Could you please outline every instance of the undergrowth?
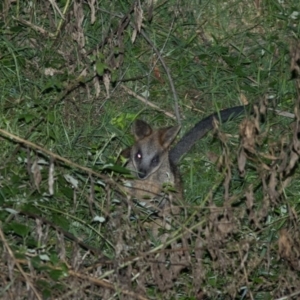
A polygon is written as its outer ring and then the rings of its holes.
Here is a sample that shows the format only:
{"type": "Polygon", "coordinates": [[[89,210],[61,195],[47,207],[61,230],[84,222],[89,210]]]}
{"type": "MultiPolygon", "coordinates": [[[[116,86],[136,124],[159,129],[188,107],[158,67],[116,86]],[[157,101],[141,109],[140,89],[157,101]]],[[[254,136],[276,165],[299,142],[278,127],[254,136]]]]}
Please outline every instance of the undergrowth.
{"type": "Polygon", "coordinates": [[[299,266],[299,130],[300,110],[299,57],[300,14],[298,0],[282,1],[144,1],[19,1],[7,0],[0,4],[0,86],[1,90],[0,145],[1,156],[0,179],[0,298],[5,299],[251,299],[298,299],[300,293],[299,266]],[[200,141],[179,163],[184,185],[184,200],[178,203],[181,212],[168,216],[171,227],[154,235],[152,229],[159,221],[149,209],[123,194],[123,180],[130,177],[120,153],[134,142],[129,129],[135,119],[144,119],[157,128],[181,123],[180,137],[202,118],[216,111],[241,104],[250,106],[254,112],[222,124],[216,123],[214,131],[200,141]]]}

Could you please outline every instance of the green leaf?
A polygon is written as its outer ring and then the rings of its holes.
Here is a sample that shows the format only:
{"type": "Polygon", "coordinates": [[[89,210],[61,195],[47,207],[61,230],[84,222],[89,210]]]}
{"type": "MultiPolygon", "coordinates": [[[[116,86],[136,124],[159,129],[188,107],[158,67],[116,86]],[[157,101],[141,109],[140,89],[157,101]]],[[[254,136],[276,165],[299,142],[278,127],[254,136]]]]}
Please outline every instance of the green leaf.
{"type": "Polygon", "coordinates": [[[120,48],[118,47],[114,47],[113,51],[114,49],[114,54],[117,55],[120,53],[120,48]]]}
{"type": "Polygon", "coordinates": [[[99,76],[102,76],[104,73],[105,69],[107,69],[107,65],[103,62],[100,60],[99,59],[96,63],[96,71],[99,76]]]}
{"type": "Polygon", "coordinates": [[[52,127],[48,132],[48,135],[51,140],[56,141],[56,133],[53,129],[52,127]]]}
{"type": "Polygon", "coordinates": [[[38,243],[37,242],[33,237],[29,236],[29,238],[27,238],[25,242],[26,242],[26,246],[29,248],[36,248],[38,247],[38,243]]]}
{"type": "Polygon", "coordinates": [[[50,122],[52,125],[54,123],[56,119],[55,116],[55,111],[51,111],[51,112],[47,114],[47,118],[48,122],[50,122]]]}
{"type": "Polygon", "coordinates": [[[18,251],[14,251],[15,258],[21,260],[26,260],[27,258],[25,253],[19,251],[21,250],[19,248],[18,251]]]}
{"type": "Polygon", "coordinates": [[[22,179],[21,178],[18,174],[12,174],[11,178],[11,182],[15,185],[19,184],[20,183],[22,179]]]}
{"type": "Polygon", "coordinates": [[[115,126],[116,126],[122,130],[123,130],[128,127],[128,123],[130,123],[136,118],[136,114],[128,113],[121,113],[120,115],[111,119],[111,124],[115,126]]]}
{"type": "Polygon", "coordinates": [[[14,232],[14,233],[23,237],[27,236],[31,230],[31,228],[26,225],[16,222],[10,222],[12,223],[8,224],[8,228],[9,230],[14,232]]]}
{"type": "Polygon", "coordinates": [[[42,292],[43,296],[43,299],[51,299],[51,290],[52,288],[49,282],[45,280],[40,279],[36,281],[36,283],[38,287],[42,292]]]}
{"type": "Polygon", "coordinates": [[[18,26],[14,26],[10,27],[10,31],[13,33],[18,33],[22,31],[23,30],[23,26],[17,25],[18,26]]]}
{"type": "Polygon", "coordinates": [[[45,94],[49,93],[54,90],[58,91],[58,92],[62,90],[63,86],[63,80],[60,80],[56,78],[54,78],[48,82],[44,87],[42,91],[43,94],[45,94]]]}
{"type": "Polygon", "coordinates": [[[70,229],[69,228],[69,224],[68,220],[64,217],[62,217],[56,214],[53,214],[52,217],[53,224],[54,223],[60,227],[61,227],[66,230],[70,229]]]}
{"type": "Polygon", "coordinates": [[[3,205],[6,199],[5,194],[4,194],[2,189],[0,189],[0,205],[3,205]]]}
{"type": "Polygon", "coordinates": [[[48,273],[50,277],[54,280],[58,280],[66,276],[66,274],[64,270],[52,270],[48,273]]]}
{"type": "Polygon", "coordinates": [[[228,55],[229,51],[229,48],[228,47],[216,45],[216,47],[215,45],[212,49],[212,52],[218,55],[228,55]]]}
{"type": "Polygon", "coordinates": [[[66,198],[71,199],[73,197],[73,193],[74,193],[73,189],[69,187],[60,187],[60,192],[62,192],[62,193],[66,198]]]}
{"type": "Polygon", "coordinates": [[[114,83],[117,81],[118,75],[116,71],[114,69],[111,73],[111,82],[114,83]]]}
{"type": "MultiPolygon", "coordinates": [[[[3,221],[4,222],[8,216],[9,215],[7,211],[0,210],[0,221],[3,221]]],[[[2,203],[0,198],[0,205],[1,205],[5,202],[2,203]]]]}
{"type": "Polygon", "coordinates": [[[28,202],[25,204],[23,204],[20,210],[26,212],[40,216],[42,215],[42,211],[35,206],[28,202]]]}
{"type": "Polygon", "coordinates": [[[42,261],[41,260],[39,256],[35,256],[33,257],[32,257],[30,261],[32,265],[35,269],[40,270],[38,271],[44,270],[48,271],[49,267],[42,261]]]}
{"type": "Polygon", "coordinates": [[[31,122],[35,117],[34,115],[30,114],[24,114],[18,117],[20,118],[17,119],[21,120],[25,120],[25,121],[27,124],[31,122]]]}
{"type": "Polygon", "coordinates": [[[54,265],[58,264],[59,260],[59,258],[57,254],[58,253],[51,253],[50,256],[50,260],[53,265],[54,265]]]}

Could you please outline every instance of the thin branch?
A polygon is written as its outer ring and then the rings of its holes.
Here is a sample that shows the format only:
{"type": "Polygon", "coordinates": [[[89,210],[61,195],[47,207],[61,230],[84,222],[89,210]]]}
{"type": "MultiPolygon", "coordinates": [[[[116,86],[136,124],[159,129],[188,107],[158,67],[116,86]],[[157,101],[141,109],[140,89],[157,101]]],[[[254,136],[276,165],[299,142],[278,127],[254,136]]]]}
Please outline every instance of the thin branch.
{"type": "Polygon", "coordinates": [[[48,36],[52,38],[56,37],[55,36],[55,35],[47,31],[41,27],[31,23],[31,22],[28,21],[20,18],[15,18],[17,17],[12,16],[12,19],[22,24],[31,28],[35,31],[41,33],[43,35],[48,36]]]}
{"type": "Polygon", "coordinates": [[[166,74],[167,74],[170,86],[173,94],[174,100],[174,108],[177,121],[180,126],[181,124],[181,119],[179,113],[178,98],[174,84],[169,70],[162,57],[160,53],[153,44],[152,42],[145,33],[143,29],[141,31],[142,36],[146,39],[145,40],[148,42],[155,52],[165,70],[166,74]]]}
{"type": "Polygon", "coordinates": [[[172,114],[162,109],[148,100],[144,98],[137,94],[133,91],[124,85],[122,84],[119,86],[122,87],[128,94],[133,96],[147,105],[148,105],[153,108],[163,113],[169,117],[173,119],[176,119],[176,117],[172,114]]]}
{"type": "Polygon", "coordinates": [[[291,118],[293,119],[295,118],[295,114],[285,111],[277,110],[279,109],[268,108],[269,111],[273,111],[277,114],[276,115],[282,116],[287,118],[291,118]]]}
{"type": "Polygon", "coordinates": [[[73,276],[79,278],[92,282],[92,283],[100,286],[106,288],[116,291],[117,290],[123,294],[130,296],[132,298],[138,299],[141,300],[148,300],[148,298],[131,291],[123,289],[120,286],[116,287],[112,284],[106,280],[104,280],[89,276],[70,270],[69,269],[68,273],[73,276]]]}
{"type": "Polygon", "coordinates": [[[274,300],[286,300],[291,299],[291,298],[296,296],[300,294],[300,291],[297,291],[293,293],[286,296],[281,297],[274,300]]]}
{"type": "Polygon", "coordinates": [[[106,176],[95,171],[87,167],[83,166],[80,165],[72,161],[52,152],[52,151],[46,149],[36,144],[24,139],[6,131],[7,130],[0,129],[0,134],[7,138],[8,138],[17,142],[21,144],[23,144],[31,148],[32,149],[38,150],[45,154],[49,155],[49,156],[70,166],[81,170],[87,173],[95,176],[105,181],[105,182],[118,188],[119,191],[123,191],[120,185],[107,176],[106,176]]]}

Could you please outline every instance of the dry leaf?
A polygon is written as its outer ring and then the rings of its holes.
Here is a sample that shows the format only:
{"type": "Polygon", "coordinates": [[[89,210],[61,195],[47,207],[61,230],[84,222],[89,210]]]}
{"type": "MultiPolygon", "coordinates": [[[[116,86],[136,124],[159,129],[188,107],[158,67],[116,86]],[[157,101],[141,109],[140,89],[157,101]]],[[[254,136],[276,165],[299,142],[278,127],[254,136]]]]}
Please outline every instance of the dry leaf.
{"type": "Polygon", "coordinates": [[[51,195],[55,194],[54,193],[54,187],[53,189],[54,181],[54,164],[52,160],[51,160],[49,168],[48,185],[49,193],[51,195]]]}
{"type": "Polygon", "coordinates": [[[247,156],[243,148],[241,148],[241,149],[238,156],[238,167],[240,174],[241,177],[245,176],[245,167],[247,160],[247,156]]]}
{"type": "Polygon", "coordinates": [[[257,132],[257,127],[254,120],[252,119],[245,119],[240,125],[240,134],[242,145],[243,148],[252,153],[256,153],[255,148],[257,132]]]}
{"type": "Polygon", "coordinates": [[[251,184],[245,194],[246,198],[246,204],[247,208],[249,211],[253,208],[254,204],[254,200],[253,185],[251,184]]]}
{"type": "Polygon", "coordinates": [[[96,16],[95,14],[96,10],[95,6],[96,2],[96,0],[88,0],[88,4],[90,8],[91,12],[91,24],[95,24],[94,23],[96,20],[96,16]]]}
{"type": "Polygon", "coordinates": [[[134,19],[135,27],[132,34],[131,41],[133,43],[134,43],[138,32],[140,32],[142,24],[143,16],[143,11],[139,2],[134,8],[134,19]]]}
{"type": "Polygon", "coordinates": [[[240,93],[240,99],[243,105],[248,105],[249,103],[246,96],[244,95],[246,94],[240,93]]]}
{"type": "Polygon", "coordinates": [[[292,245],[291,238],[287,230],[286,229],[282,229],[280,232],[280,236],[278,242],[278,248],[279,255],[283,258],[288,259],[291,257],[292,251],[292,245]]]}
{"type": "Polygon", "coordinates": [[[111,74],[107,72],[106,71],[103,75],[103,81],[106,91],[106,97],[109,98],[110,96],[110,86],[111,74]]]}
{"type": "Polygon", "coordinates": [[[85,39],[83,27],[84,16],[83,5],[82,3],[75,1],[74,2],[74,8],[73,10],[76,22],[76,30],[74,30],[72,35],[73,39],[77,42],[81,49],[83,50],[83,49],[85,45],[85,39]]]}
{"type": "Polygon", "coordinates": [[[157,80],[161,83],[162,83],[163,85],[164,81],[161,76],[160,70],[156,65],[154,68],[154,75],[157,80]]]}
{"type": "Polygon", "coordinates": [[[38,164],[37,158],[33,163],[31,167],[31,171],[33,175],[34,181],[35,187],[36,185],[37,190],[39,190],[39,188],[42,178],[40,170],[40,166],[38,164]]]}

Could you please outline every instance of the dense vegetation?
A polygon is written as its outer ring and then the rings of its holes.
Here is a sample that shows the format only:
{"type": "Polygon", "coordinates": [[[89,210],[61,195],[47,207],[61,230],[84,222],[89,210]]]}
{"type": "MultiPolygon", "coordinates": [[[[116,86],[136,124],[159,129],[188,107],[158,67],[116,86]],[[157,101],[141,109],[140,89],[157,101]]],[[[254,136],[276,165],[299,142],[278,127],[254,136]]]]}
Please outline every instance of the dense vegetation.
{"type": "Polygon", "coordinates": [[[66,0],[38,1],[5,0],[0,2],[0,86],[1,90],[0,145],[1,160],[0,175],[0,298],[5,299],[298,299],[300,294],[299,167],[300,82],[298,78],[300,65],[300,10],[298,0],[266,1],[171,0],[127,1],[66,0]],[[180,162],[185,194],[184,201],[177,203],[181,212],[168,216],[171,227],[155,236],[150,228],[157,222],[151,210],[121,193],[123,180],[129,176],[124,166],[120,152],[134,142],[129,129],[136,118],[145,119],[156,128],[181,123],[180,137],[200,119],[220,109],[248,103],[256,112],[221,125],[217,121],[214,131],[201,140],[180,162]]]}

